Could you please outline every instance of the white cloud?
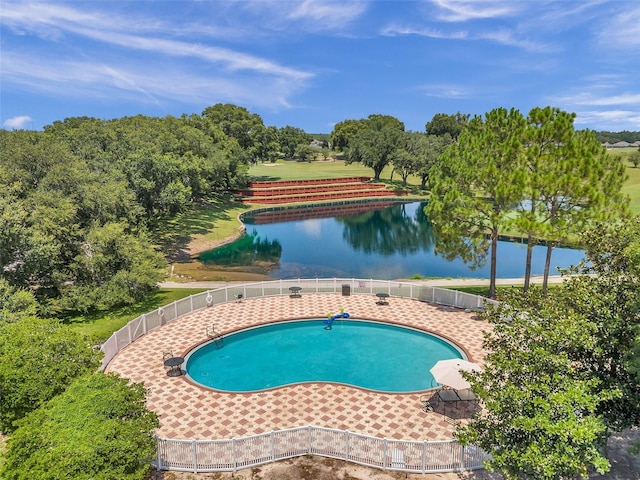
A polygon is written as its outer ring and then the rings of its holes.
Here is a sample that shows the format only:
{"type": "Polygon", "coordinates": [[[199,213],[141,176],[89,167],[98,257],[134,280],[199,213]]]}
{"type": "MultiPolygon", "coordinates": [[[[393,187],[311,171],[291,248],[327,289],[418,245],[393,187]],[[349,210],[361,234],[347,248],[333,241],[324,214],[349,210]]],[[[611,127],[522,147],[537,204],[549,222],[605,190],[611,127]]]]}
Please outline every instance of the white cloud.
{"type": "Polygon", "coordinates": [[[239,82],[234,74],[219,72],[212,74],[205,72],[199,74],[191,70],[169,69],[161,62],[154,64],[148,63],[143,70],[135,63],[114,65],[89,61],[61,60],[45,57],[8,54],[2,56],[0,65],[3,72],[3,78],[15,84],[15,88],[43,92],[63,97],[74,96],[107,100],[114,97],[156,104],[169,100],[199,105],[223,102],[246,104],[276,109],[289,107],[288,97],[298,92],[302,85],[300,81],[285,77],[245,77],[239,82]]]}
{"type": "Polygon", "coordinates": [[[15,129],[24,129],[27,124],[32,121],[31,117],[27,115],[22,115],[14,117],[8,119],[3,122],[3,126],[6,128],[15,129]]]}
{"type": "MultiPolygon", "coordinates": [[[[625,2],[620,4],[622,8],[620,13],[610,16],[603,20],[603,28],[598,35],[599,41],[607,47],[612,47],[621,48],[625,50],[632,50],[638,53],[638,47],[640,47],[640,6],[629,2],[625,2]]],[[[619,56],[627,54],[616,51],[610,51],[610,55],[619,56]]]]}
{"type": "Polygon", "coordinates": [[[640,130],[640,112],[627,110],[610,110],[600,111],[589,110],[585,111],[580,111],[576,112],[575,125],[587,125],[591,128],[598,130],[611,130],[609,131],[626,130],[636,131],[640,130]]]}
{"type": "Polygon", "coordinates": [[[452,0],[432,0],[432,3],[439,7],[442,12],[436,16],[439,20],[449,22],[463,22],[476,19],[484,19],[509,16],[514,15],[517,11],[515,7],[518,2],[492,1],[482,1],[476,0],[472,1],[452,0]]]}
{"type": "Polygon", "coordinates": [[[366,4],[360,1],[352,2],[329,2],[313,0],[307,0],[294,4],[295,8],[288,14],[287,18],[293,20],[300,20],[311,21],[310,25],[316,30],[321,29],[330,29],[343,28],[362,15],[366,8],[366,4]]]}
{"type": "Polygon", "coordinates": [[[393,24],[383,28],[380,33],[386,36],[415,35],[431,38],[440,39],[477,41],[488,41],[522,49],[526,51],[539,52],[548,52],[556,50],[549,44],[520,38],[511,30],[503,29],[492,31],[473,33],[464,30],[450,31],[449,32],[428,27],[422,27],[418,28],[409,26],[402,26],[393,24]]]}
{"type": "Polygon", "coordinates": [[[563,103],[574,105],[589,106],[611,106],[618,105],[623,106],[640,105],[640,94],[636,93],[622,93],[622,94],[606,96],[607,95],[599,96],[592,93],[581,93],[571,96],[558,97],[556,101],[563,103]]]}
{"type": "Polygon", "coordinates": [[[432,97],[456,99],[465,98],[473,98],[473,93],[466,87],[449,84],[432,84],[430,85],[424,85],[418,88],[424,95],[432,97]]]}

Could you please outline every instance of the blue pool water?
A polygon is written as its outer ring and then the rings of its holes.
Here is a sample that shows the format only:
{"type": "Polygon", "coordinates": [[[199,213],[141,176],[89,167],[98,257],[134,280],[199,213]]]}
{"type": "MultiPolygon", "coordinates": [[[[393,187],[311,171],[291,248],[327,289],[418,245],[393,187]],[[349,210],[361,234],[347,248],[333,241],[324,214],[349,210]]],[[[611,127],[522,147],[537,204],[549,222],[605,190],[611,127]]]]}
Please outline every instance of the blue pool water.
{"type": "Polygon", "coordinates": [[[192,380],[202,385],[224,391],[242,392],[261,390],[303,382],[333,382],[386,392],[408,392],[426,390],[435,386],[429,370],[440,359],[463,358],[462,352],[452,344],[436,336],[408,328],[367,321],[337,319],[329,331],[321,319],[277,323],[239,332],[225,337],[222,345],[217,346],[212,342],[203,345],[189,354],[186,359],[186,373],[192,380]]]}

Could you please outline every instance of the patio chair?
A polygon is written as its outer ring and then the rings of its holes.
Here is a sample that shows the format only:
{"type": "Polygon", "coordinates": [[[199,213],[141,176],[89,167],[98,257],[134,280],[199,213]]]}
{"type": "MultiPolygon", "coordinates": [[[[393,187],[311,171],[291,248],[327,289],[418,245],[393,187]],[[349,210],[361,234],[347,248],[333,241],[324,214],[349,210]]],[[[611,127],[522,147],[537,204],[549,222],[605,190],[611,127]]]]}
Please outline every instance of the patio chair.
{"type": "Polygon", "coordinates": [[[167,367],[164,363],[166,360],[173,357],[172,351],[163,351],[163,359],[162,357],[163,365],[164,367],[167,371],[171,369],[171,367],[167,367]]]}
{"type": "Polygon", "coordinates": [[[471,402],[476,403],[478,403],[478,399],[475,395],[471,389],[465,389],[461,390],[457,390],[456,392],[461,401],[471,402]]]}
{"type": "Polygon", "coordinates": [[[431,403],[431,400],[432,396],[428,395],[422,395],[420,398],[421,405],[421,409],[426,413],[430,413],[434,411],[433,406],[431,403]]]}

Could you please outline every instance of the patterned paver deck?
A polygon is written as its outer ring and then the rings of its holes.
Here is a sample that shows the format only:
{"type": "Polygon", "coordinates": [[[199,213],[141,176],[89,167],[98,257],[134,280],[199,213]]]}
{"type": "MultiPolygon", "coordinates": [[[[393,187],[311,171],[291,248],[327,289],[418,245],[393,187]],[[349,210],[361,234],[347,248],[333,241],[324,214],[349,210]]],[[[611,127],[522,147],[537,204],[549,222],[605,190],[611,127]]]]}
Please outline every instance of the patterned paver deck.
{"type": "Polygon", "coordinates": [[[453,341],[466,352],[470,360],[481,363],[484,356],[482,347],[483,331],[489,327],[473,314],[459,309],[409,299],[391,298],[388,306],[378,306],[373,295],[303,294],[300,299],[287,296],[265,297],[216,305],[178,318],[140,338],[117,354],[106,370],[145,384],[148,390],[148,407],[159,415],[160,423],[157,436],[174,439],[227,439],[311,424],[379,437],[410,440],[451,440],[454,428],[449,418],[454,412],[457,417],[468,416],[469,412],[457,412],[449,406],[444,413],[438,407],[435,412],[426,413],[421,409],[420,398],[426,393],[394,394],[378,393],[342,385],[326,383],[310,383],[284,387],[256,393],[231,393],[215,391],[191,383],[186,376],[168,377],[162,361],[162,352],[168,350],[183,357],[195,346],[207,340],[206,327],[215,322],[216,332],[227,333],[250,326],[284,320],[304,318],[324,318],[328,312],[339,312],[343,307],[353,318],[379,320],[410,326],[435,333],[453,341]]]}

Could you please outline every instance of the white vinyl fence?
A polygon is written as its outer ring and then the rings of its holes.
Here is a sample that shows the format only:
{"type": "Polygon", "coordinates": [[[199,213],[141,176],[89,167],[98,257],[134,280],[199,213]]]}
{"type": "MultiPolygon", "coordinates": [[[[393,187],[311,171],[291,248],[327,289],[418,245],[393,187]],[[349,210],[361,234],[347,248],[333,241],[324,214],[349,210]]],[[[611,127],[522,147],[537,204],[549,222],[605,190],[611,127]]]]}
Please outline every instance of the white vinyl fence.
{"type": "MultiPolygon", "coordinates": [[[[435,442],[429,441],[422,442],[384,439],[338,430],[309,426],[228,440],[175,440],[158,438],[158,452],[154,464],[157,469],[196,472],[235,471],[287,458],[310,454],[340,459],[372,467],[416,473],[428,473],[465,470],[481,468],[486,454],[474,446],[463,447],[454,441],[435,442]]],[[[136,318],[112,335],[100,348],[104,353],[102,364],[103,370],[119,351],[146,333],[179,317],[204,308],[235,300],[239,294],[245,299],[290,294],[289,287],[299,285],[304,293],[340,293],[347,295],[386,293],[393,297],[408,298],[475,311],[483,310],[487,304],[496,302],[483,297],[462,292],[423,285],[419,283],[365,279],[294,279],[232,285],[189,296],[136,318]]]]}
{"type": "Polygon", "coordinates": [[[138,317],[111,335],[101,348],[104,353],[102,368],[104,369],[119,351],[146,333],[179,317],[207,307],[235,300],[236,296],[240,294],[245,299],[290,294],[289,287],[294,286],[302,287],[302,293],[332,293],[365,294],[386,293],[393,297],[408,298],[475,311],[483,310],[487,304],[496,302],[483,297],[453,290],[428,286],[417,283],[366,279],[333,279],[303,279],[281,280],[232,285],[189,296],[138,317]]]}
{"type": "Polygon", "coordinates": [[[159,470],[187,471],[195,473],[226,471],[235,471],[298,456],[316,455],[338,459],[370,467],[413,473],[431,473],[483,469],[482,462],[488,458],[487,454],[473,446],[462,446],[454,441],[408,441],[387,439],[358,434],[347,431],[311,425],[228,440],[184,440],[158,439],[157,457],[152,465],[159,470]]]}

